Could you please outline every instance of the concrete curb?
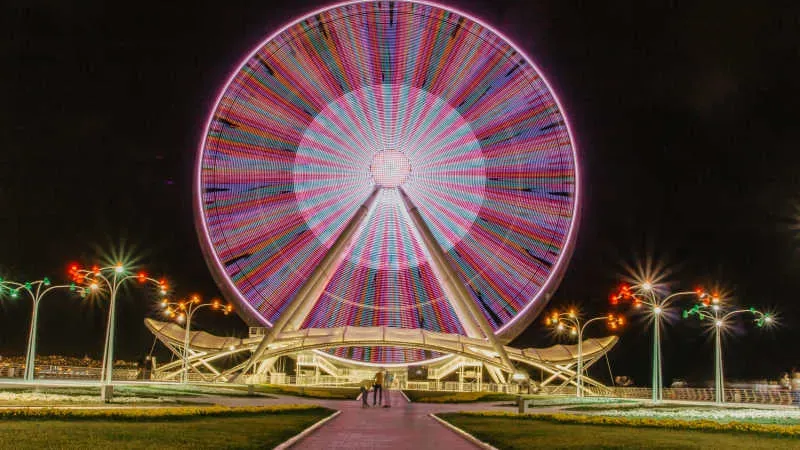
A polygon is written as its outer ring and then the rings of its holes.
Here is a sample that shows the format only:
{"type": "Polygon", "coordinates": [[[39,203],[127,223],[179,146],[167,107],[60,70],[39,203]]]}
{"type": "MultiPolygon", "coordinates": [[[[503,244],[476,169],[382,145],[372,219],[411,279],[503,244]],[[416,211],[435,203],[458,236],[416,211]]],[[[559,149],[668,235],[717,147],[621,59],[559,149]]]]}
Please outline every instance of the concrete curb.
{"type": "Polygon", "coordinates": [[[478,439],[474,436],[467,432],[459,428],[440,418],[433,413],[429,413],[428,415],[466,440],[481,448],[485,450],[498,450],[497,448],[485,442],[478,439]]]}
{"type": "Polygon", "coordinates": [[[275,447],[274,450],[284,450],[288,449],[293,446],[313,432],[317,429],[336,417],[342,413],[340,409],[331,415],[313,424],[298,434],[292,437],[281,444],[275,447]]]}

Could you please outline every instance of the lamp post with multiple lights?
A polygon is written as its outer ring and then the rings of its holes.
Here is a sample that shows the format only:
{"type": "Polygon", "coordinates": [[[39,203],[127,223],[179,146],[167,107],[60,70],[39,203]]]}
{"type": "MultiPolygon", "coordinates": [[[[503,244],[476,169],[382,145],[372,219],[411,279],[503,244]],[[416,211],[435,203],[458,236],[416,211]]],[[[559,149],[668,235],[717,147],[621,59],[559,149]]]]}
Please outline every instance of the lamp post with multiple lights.
{"type": "Polygon", "coordinates": [[[181,382],[185,384],[188,383],[189,362],[189,344],[192,318],[196,312],[202,308],[208,307],[222,312],[226,315],[233,311],[232,305],[223,305],[219,299],[213,299],[207,303],[203,303],[198,295],[194,295],[187,300],[183,300],[172,302],[164,298],[160,304],[163,309],[165,315],[176,320],[180,323],[185,322],[184,342],[182,356],[183,360],[181,382]]]}
{"type": "MultiPolygon", "coordinates": [[[[8,291],[9,296],[14,299],[18,298],[20,292],[26,293],[32,301],[32,313],[26,354],[24,378],[25,381],[33,381],[35,374],[35,360],[37,340],[37,334],[38,314],[40,302],[47,294],[60,289],[67,289],[74,292],[77,288],[74,283],[67,285],[53,285],[49,278],[45,277],[43,279],[29,282],[21,283],[9,280],[0,279],[0,294],[4,294],[8,291]]],[[[81,295],[85,296],[85,290],[81,288],[81,295]]]]}
{"type": "Polygon", "coordinates": [[[736,315],[743,314],[753,314],[755,323],[758,327],[762,327],[766,325],[771,325],[774,321],[773,317],[769,314],[758,310],[752,307],[748,309],[738,309],[728,310],[725,306],[721,298],[717,295],[710,295],[701,291],[701,301],[688,310],[683,311],[683,318],[687,318],[691,316],[695,316],[702,320],[708,319],[711,321],[713,330],[715,337],[715,402],[720,404],[724,403],[724,376],[722,354],[722,333],[729,319],[736,315]]]}
{"type": "Polygon", "coordinates": [[[672,302],[679,297],[691,295],[697,296],[701,293],[694,291],[684,291],[663,295],[659,291],[658,287],[650,281],[645,281],[632,287],[623,285],[616,294],[611,295],[611,305],[616,305],[620,302],[631,302],[635,308],[641,308],[643,305],[651,311],[653,320],[653,349],[652,372],[652,402],[657,403],[663,400],[663,383],[661,353],[660,330],[663,317],[668,310],[672,302]]]}
{"type": "Polygon", "coordinates": [[[545,322],[548,326],[555,326],[558,331],[564,331],[568,329],[571,335],[577,336],[578,344],[577,377],[576,397],[584,397],[583,380],[583,353],[582,348],[584,331],[589,324],[600,321],[607,321],[609,328],[616,329],[620,326],[624,325],[625,321],[622,316],[611,314],[595,317],[582,322],[579,313],[575,309],[571,309],[566,312],[562,312],[554,311],[546,317],[545,322]]]}
{"type": "Polygon", "coordinates": [[[158,280],[148,277],[146,272],[132,273],[127,270],[121,262],[114,265],[103,267],[95,266],[90,269],[83,269],[76,265],[72,265],[69,269],[70,274],[76,283],[87,285],[91,291],[107,291],[109,300],[109,311],[102,364],[101,383],[108,384],[112,382],[113,378],[114,347],[115,331],[116,300],[119,289],[126,282],[136,280],[140,283],[151,283],[157,285],[162,296],[167,294],[167,284],[165,280],[158,280]]]}

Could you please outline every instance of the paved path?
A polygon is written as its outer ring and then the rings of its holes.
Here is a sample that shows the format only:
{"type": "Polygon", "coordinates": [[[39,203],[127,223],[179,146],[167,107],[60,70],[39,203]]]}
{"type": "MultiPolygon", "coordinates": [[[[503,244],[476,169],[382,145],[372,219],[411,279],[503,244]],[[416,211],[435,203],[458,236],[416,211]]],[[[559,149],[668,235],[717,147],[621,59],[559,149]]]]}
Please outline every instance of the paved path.
{"type": "Polygon", "coordinates": [[[496,402],[469,404],[436,404],[408,403],[399,391],[392,391],[392,408],[362,408],[360,401],[350,400],[342,401],[326,400],[279,396],[275,399],[216,397],[207,398],[215,403],[232,406],[248,406],[291,403],[298,404],[316,404],[342,411],[340,415],[320,428],[293,447],[297,449],[401,449],[426,450],[455,450],[468,449],[473,450],[477,447],[430,417],[429,413],[472,410],[500,410],[513,411],[513,407],[500,407],[494,406],[505,402],[496,402]]]}

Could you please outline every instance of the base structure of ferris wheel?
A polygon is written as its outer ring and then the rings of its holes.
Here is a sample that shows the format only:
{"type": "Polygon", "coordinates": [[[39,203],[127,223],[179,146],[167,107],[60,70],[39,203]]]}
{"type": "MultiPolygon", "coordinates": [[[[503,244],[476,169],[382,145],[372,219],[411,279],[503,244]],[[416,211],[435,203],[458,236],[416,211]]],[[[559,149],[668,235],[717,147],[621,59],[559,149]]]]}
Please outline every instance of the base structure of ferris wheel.
{"type": "MultiPolygon", "coordinates": [[[[192,370],[209,366],[208,359],[247,350],[252,355],[242,363],[224,371],[213,370],[213,379],[240,382],[255,380],[266,381],[279,372],[273,367],[278,358],[287,356],[295,359],[298,368],[314,367],[314,374],[349,380],[376,368],[326,354],[325,350],[353,347],[388,347],[431,351],[443,355],[427,364],[429,377],[437,381],[458,371],[461,382],[467,367],[467,373],[475,379],[485,369],[496,384],[509,384],[518,364],[527,365],[542,371],[548,377],[541,384],[576,385],[577,346],[556,346],[545,349],[518,349],[501,344],[485,317],[470,298],[466,286],[461,282],[416,206],[401,187],[376,187],[352,217],[334,243],[271,329],[257,328],[251,331],[251,337],[236,343],[207,343],[204,348],[199,348],[201,335],[194,335],[188,353],[193,357],[192,370]],[[397,190],[405,212],[417,231],[430,259],[437,280],[466,332],[462,335],[419,329],[394,328],[385,326],[373,327],[301,328],[306,318],[323,293],[361,226],[372,210],[379,195],[383,189],[397,190]]],[[[601,339],[588,339],[583,344],[583,364],[586,369],[607,353],[617,342],[617,337],[611,336],[601,339]]],[[[162,323],[153,321],[147,326],[178,355],[183,341],[173,342],[165,333],[169,328],[162,323]]],[[[584,376],[584,389],[588,395],[605,389],[604,384],[584,376]]],[[[176,364],[171,378],[184,369],[176,364]]]]}
{"type": "MultiPolygon", "coordinates": [[[[387,327],[343,327],[327,329],[306,329],[282,333],[251,369],[248,373],[243,373],[251,359],[226,370],[217,369],[213,363],[234,354],[254,354],[264,336],[265,329],[253,327],[249,338],[218,337],[202,331],[191,331],[188,348],[190,379],[208,382],[236,381],[249,384],[267,383],[309,385],[345,385],[358,382],[370,377],[377,369],[373,366],[337,358],[325,353],[327,349],[351,346],[387,346],[435,351],[446,355],[425,364],[427,381],[417,382],[409,381],[401,369],[399,379],[406,388],[423,385],[440,387],[446,377],[457,378],[454,390],[475,389],[476,385],[480,386],[484,368],[495,385],[506,385],[503,375],[505,369],[491,346],[481,339],[416,329],[402,329],[387,327]],[[282,357],[291,357],[295,362],[297,377],[289,377],[274,364],[282,357]]],[[[516,366],[526,366],[541,371],[543,376],[539,388],[554,392],[562,391],[570,386],[577,388],[577,345],[556,345],[548,348],[532,348],[520,349],[504,346],[507,354],[516,366]]],[[[184,368],[182,358],[185,330],[177,324],[146,319],[145,326],[179,358],[156,369],[157,378],[164,380],[178,380],[184,368]]],[[[582,344],[584,369],[590,368],[619,342],[616,336],[586,339],[582,344]]],[[[585,395],[601,395],[609,390],[603,383],[584,375],[583,380],[585,395]]],[[[390,366],[389,370],[396,371],[397,367],[390,366]]]]}

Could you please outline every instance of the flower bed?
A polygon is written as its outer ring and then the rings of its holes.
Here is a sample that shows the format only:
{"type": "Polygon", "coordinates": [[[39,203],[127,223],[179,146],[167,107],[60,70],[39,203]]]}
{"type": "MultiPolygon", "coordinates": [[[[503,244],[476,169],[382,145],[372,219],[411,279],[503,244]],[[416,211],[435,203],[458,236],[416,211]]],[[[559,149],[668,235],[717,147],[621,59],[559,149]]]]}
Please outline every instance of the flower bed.
{"type": "Polygon", "coordinates": [[[740,421],[762,423],[789,424],[800,424],[800,409],[772,409],[735,407],[671,406],[664,405],[655,407],[638,406],[634,407],[606,408],[591,409],[587,408],[576,408],[572,410],[581,410],[591,414],[595,414],[610,417],[668,419],[693,420],[711,420],[719,422],[740,421]]]}
{"type": "MultiPolygon", "coordinates": [[[[101,404],[102,400],[99,395],[78,395],[60,394],[37,392],[0,392],[0,404],[5,403],[18,403],[22,404],[29,403],[42,403],[46,404],[59,403],[94,403],[101,404]]],[[[113,403],[124,403],[128,404],[137,403],[160,403],[169,402],[173,404],[174,400],[157,397],[145,398],[147,397],[125,396],[116,396],[113,403]]]]}

